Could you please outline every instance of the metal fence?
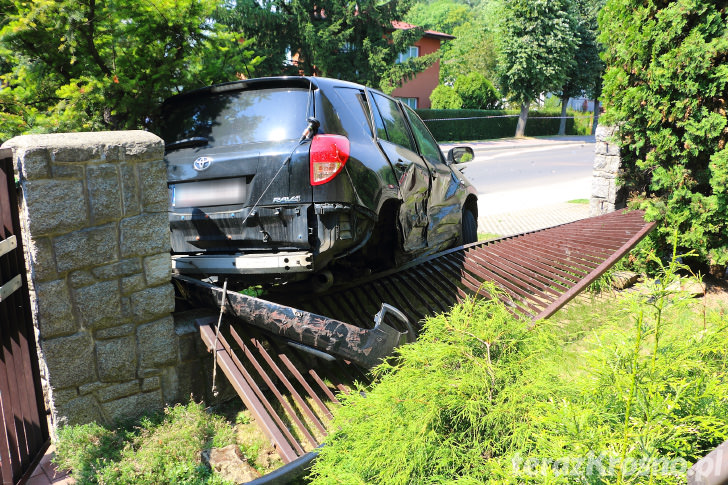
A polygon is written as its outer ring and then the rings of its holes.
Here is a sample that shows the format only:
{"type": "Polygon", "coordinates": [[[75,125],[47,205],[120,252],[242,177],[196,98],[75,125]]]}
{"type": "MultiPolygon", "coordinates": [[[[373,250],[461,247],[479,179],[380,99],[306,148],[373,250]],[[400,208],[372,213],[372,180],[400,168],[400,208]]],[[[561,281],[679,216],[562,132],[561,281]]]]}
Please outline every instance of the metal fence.
{"type": "Polygon", "coordinates": [[[8,149],[0,149],[0,475],[3,484],[14,485],[25,481],[49,445],[49,432],[42,392],[34,331],[31,316],[27,281],[20,230],[16,187],[12,162],[12,152],[8,149]]]}

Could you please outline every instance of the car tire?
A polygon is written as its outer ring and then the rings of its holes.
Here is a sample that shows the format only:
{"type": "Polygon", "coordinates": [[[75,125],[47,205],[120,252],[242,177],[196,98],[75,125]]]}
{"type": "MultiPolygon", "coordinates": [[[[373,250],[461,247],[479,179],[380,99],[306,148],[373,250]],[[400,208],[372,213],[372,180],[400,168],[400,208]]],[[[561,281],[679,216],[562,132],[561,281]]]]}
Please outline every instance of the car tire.
{"type": "Polygon", "coordinates": [[[473,212],[469,208],[464,208],[461,222],[462,226],[462,240],[463,244],[469,244],[477,241],[477,221],[473,212]]]}

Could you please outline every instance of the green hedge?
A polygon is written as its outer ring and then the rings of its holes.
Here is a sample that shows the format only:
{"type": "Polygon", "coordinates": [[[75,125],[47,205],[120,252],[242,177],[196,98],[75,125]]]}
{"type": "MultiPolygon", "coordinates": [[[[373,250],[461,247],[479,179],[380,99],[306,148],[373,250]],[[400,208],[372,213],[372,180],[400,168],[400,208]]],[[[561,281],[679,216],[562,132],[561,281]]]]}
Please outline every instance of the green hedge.
{"type": "MultiPolygon", "coordinates": [[[[473,140],[512,137],[515,133],[518,117],[496,118],[481,118],[487,116],[518,115],[517,111],[510,110],[446,109],[425,109],[416,111],[424,121],[436,139],[441,142],[446,141],[473,140]],[[434,121],[445,118],[480,118],[478,119],[455,119],[451,121],[434,121]]],[[[526,127],[526,136],[557,135],[560,121],[558,118],[541,119],[537,117],[548,117],[560,116],[560,111],[530,111],[526,127]]],[[[566,134],[576,134],[574,119],[569,117],[566,124],[566,134]]]]}

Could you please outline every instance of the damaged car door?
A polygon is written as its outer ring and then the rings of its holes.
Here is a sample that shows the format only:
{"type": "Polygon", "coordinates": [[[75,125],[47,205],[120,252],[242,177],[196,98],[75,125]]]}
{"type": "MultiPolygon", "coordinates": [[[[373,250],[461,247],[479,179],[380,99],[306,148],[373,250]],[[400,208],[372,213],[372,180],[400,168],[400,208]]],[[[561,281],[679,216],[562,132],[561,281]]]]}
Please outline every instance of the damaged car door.
{"type": "Polygon", "coordinates": [[[428,248],[436,250],[445,248],[460,242],[461,234],[461,201],[458,195],[458,189],[465,185],[464,179],[458,176],[452,168],[447,164],[439,146],[423,122],[409,106],[403,105],[404,109],[409,121],[419,152],[430,172],[431,181],[428,211],[428,225],[427,236],[428,248]]]}
{"type": "Polygon", "coordinates": [[[402,200],[398,217],[402,234],[402,248],[407,254],[427,248],[428,210],[428,202],[430,194],[430,172],[424,161],[417,152],[417,148],[409,130],[406,119],[397,101],[375,92],[370,92],[374,103],[371,107],[379,144],[389,160],[399,184],[402,200]]]}

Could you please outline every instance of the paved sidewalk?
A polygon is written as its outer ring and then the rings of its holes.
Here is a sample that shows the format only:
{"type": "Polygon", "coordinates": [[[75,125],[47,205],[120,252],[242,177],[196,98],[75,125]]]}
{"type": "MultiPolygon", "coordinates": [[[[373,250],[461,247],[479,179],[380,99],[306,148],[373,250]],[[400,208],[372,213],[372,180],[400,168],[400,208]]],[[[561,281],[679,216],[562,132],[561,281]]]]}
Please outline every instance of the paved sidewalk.
{"type": "Polygon", "coordinates": [[[479,194],[478,207],[478,232],[506,236],[550,227],[589,217],[589,204],[569,202],[578,200],[582,201],[590,199],[592,181],[591,176],[569,181],[535,187],[483,194],[479,194]]]}
{"type": "Polygon", "coordinates": [[[44,455],[40,462],[26,483],[26,485],[72,485],[76,483],[74,479],[64,472],[58,471],[51,461],[54,455],[55,448],[52,444],[44,455]]]}
{"type": "Polygon", "coordinates": [[[589,204],[563,202],[556,204],[535,208],[479,216],[478,227],[478,232],[492,235],[507,236],[529,232],[571,222],[589,217],[589,204]]]}

